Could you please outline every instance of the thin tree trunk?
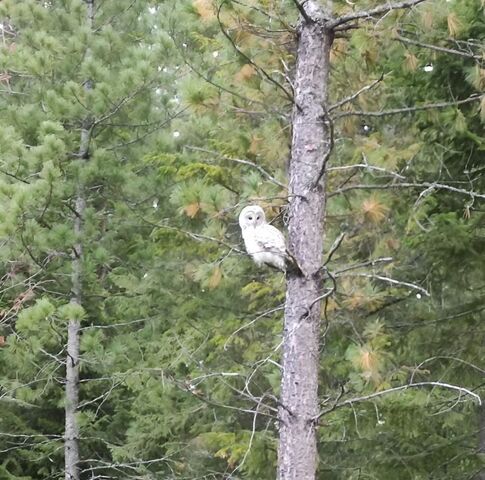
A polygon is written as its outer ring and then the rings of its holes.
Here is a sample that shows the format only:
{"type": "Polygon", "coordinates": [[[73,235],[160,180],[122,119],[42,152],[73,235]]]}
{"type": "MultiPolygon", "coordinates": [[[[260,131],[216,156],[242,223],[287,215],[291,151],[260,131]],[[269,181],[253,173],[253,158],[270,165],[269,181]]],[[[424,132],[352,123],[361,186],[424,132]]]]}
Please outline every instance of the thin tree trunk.
{"type": "Polygon", "coordinates": [[[279,411],[280,429],[278,476],[279,480],[314,480],[318,461],[314,418],[318,413],[318,376],[319,354],[320,302],[316,300],[322,292],[323,221],[325,204],[324,175],[324,163],[331,149],[330,126],[327,120],[327,99],[330,49],[333,39],[332,32],[325,30],[323,8],[316,0],[309,0],[303,4],[307,18],[301,18],[298,34],[298,46],[295,79],[295,103],[293,113],[293,133],[289,177],[290,195],[289,218],[289,248],[304,274],[288,272],[285,314],[281,406],[279,411]]]}
{"type": "MultiPolygon", "coordinates": [[[[80,323],[79,319],[74,318],[69,321],[67,335],[66,377],[65,392],[65,424],[64,441],[65,463],[65,480],[80,480],[79,463],[80,459],[79,446],[79,426],[76,414],[79,406],[79,371],[80,349],[80,323]]],[[[74,231],[76,242],[73,248],[73,254],[71,278],[72,291],[70,302],[82,306],[83,288],[82,284],[83,276],[83,242],[82,237],[83,233],[84,215],[86,205],[84,185],[78,181],[76,192],[74,226],[74,231]]],[[[81,130],[80,143],[78,154],[80,161],[86,161],[89,155],[89,147],[91,131],[91,119],[86,119],[81,130]]],[[[87,19],[89,27],[93,27],[94,5],[94,0],[87,0],[87,19]]],[[[91,90],[92,82],[88,79],[83,86],[87,90],[91,90]]]]}

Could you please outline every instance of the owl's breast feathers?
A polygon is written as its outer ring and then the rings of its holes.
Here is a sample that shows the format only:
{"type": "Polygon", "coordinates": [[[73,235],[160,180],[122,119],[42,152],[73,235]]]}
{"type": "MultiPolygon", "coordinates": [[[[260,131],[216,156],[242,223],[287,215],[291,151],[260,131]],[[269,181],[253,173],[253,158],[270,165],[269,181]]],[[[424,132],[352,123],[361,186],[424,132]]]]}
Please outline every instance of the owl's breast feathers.
{"type": "Polygon", "coordinates": [[[254,227],[245,228],[242,233],[247,252],[259,266],[266,265],[272,266],[284,271],[286,270],[286,260],[287,258],[285,237],[278,229],[268,224],[265,224],[254,227]]]}

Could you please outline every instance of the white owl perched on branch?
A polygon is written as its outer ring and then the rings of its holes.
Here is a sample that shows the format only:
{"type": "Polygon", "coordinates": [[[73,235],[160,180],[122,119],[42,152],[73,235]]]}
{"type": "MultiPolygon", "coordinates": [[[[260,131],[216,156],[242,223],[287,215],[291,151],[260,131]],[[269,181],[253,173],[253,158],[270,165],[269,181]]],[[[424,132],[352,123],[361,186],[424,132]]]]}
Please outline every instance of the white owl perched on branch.
{"type": "Polygon", "coordinates": [[[286,248],[286,243],[284,235],[275,227],[267,223],[263,209],[257,205],[251,205],[244,208],[239,215],[239,223],[247,252],[258,266],[268,265],[283,271],[287,270],[288,261],[291,261],[286,248]]]}

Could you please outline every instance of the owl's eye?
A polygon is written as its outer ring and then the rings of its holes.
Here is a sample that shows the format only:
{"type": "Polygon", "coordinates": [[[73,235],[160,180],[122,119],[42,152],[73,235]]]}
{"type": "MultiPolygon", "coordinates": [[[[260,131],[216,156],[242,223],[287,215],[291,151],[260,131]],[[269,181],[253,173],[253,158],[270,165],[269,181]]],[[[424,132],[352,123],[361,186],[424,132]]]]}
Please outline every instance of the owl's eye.
{"type": "Polygon", "coordinates": [[[252,216],[248,216],[248,219],[251,220],[254,218],[252,216]]]}
{"type": "Polygon", "coordinates": [[[258,221],[260,218],[259,214],[256,218],[258,221]]]}

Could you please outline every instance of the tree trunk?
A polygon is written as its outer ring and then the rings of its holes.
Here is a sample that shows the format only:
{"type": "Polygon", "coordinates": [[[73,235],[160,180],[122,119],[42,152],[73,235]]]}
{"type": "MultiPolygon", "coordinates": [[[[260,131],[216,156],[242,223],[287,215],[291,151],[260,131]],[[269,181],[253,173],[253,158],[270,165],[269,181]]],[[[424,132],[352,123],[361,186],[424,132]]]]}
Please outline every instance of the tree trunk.
{"type": "Polygon", "coordinates": [[[309,0],[304,5],[306,15],[300,21],[295,79],[295,102],[293,112],[293,131],[289,179],[290,204],[289,209],[289,248],[303,273],[289,272],[287,276],[283,356],[283,374],[279,415],[280,429],[278,476],[280,480],[308,480],[316,478],[317,454],[315,418],[318,413],[318,376],[319,352],[320,301],[316,300],[322,293],[323,224],[325,203],[324,176],[325,162],[331,150],[331,135],[327,115],[327,99],[330,49],[333,39],[332,33],[325,28],[323,7],[313,0],[309,0]]]}
{"type": "MultiPolygon", "coordinates": [[[[69,321],[67,335],[66,379],[65,390],[65,432],[64,437],[65,459],[65,480],[79,480],[79,428],[76,416],[79,403],[79,370],[80,348],[80,321],[74,318],[69,321]]],[[[71,303],[82,306],[83,250],[82,237],[85,206],[85,198],[82,184],[78,184],[75,204],[76,212],[74,220],[74,231],[77,241],[74,247],[71,278],[72,288],[71,303]]],[[[86,126],[82,129],[79,154],[82,159],[88,155],[89,141],[89,131],[86,126]]]]}
{"type": "MultiPolygon", "coordinates": [[[[79,372],[80,350],[80,319],[74,318],[69,321],[67,333],[66,379],[65,390],[65,425],[64,442],[65,464],[65,480],[80,480],[79,463],[80,459],[79,446],[79,427],[76,414],[79,406],[79,372]]],[[[73,248],[73,253],[71,279],[72,289],[70,302],[82,306],[83,289],[82,285],[83,275],[83,227],[86,202],[85,198],[84,185],[78,180],[75,205],[74,230],[76,242],[73,248]]],[[[80,143],[78,154],[80,161],[86,161],[89,155],[89,147],[92,123],[88,117],[84,122],[81,130],[80,143]]],[[[88,25],[92,30],[94,11],[94,0],[86,0],[87,8],[87,19],[88,25]]],[[[93,87],[91,80],[87,80],[84,85],[85,90],[89,90],[93,87]]]]}

